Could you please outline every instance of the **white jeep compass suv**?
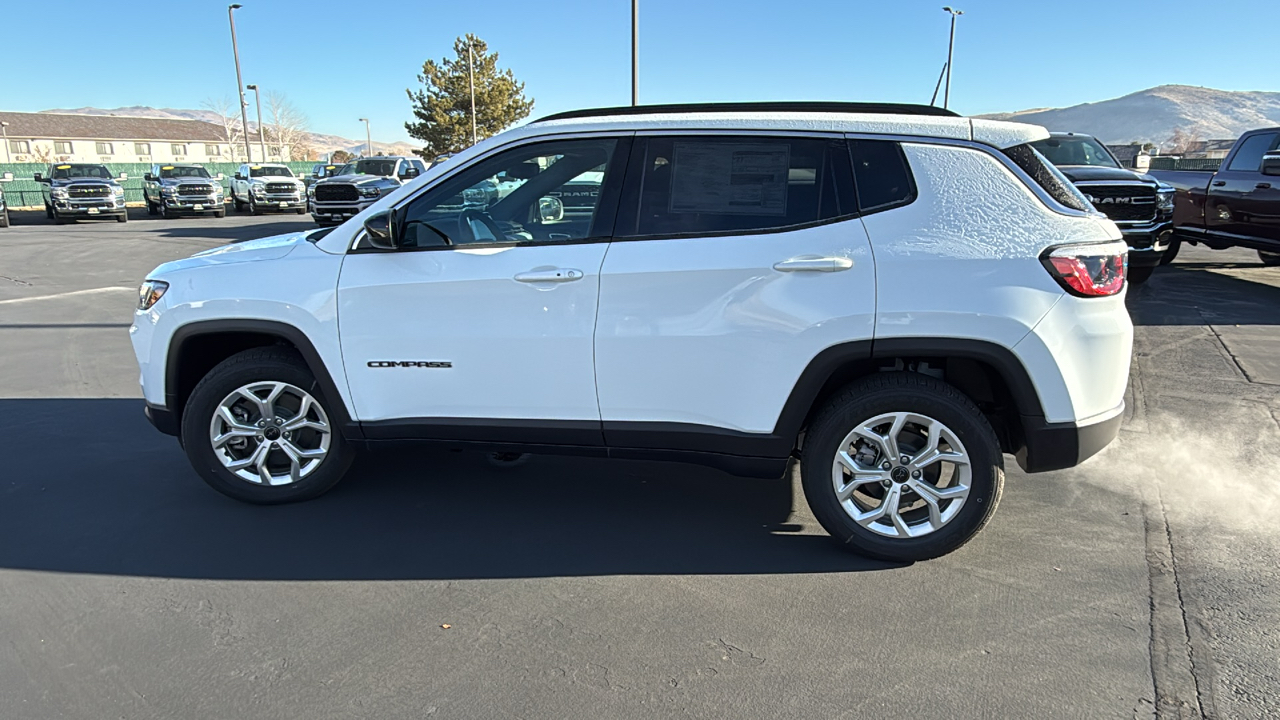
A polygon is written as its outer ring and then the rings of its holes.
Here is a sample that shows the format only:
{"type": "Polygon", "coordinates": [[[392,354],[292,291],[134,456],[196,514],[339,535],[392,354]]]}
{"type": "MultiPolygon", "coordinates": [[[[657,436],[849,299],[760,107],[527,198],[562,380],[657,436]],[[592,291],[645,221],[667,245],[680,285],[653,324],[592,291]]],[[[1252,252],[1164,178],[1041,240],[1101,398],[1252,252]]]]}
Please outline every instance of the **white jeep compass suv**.
{"type": "Polygon", "coordinates": [[[1041,127],[965,118],[931,107],[824,103],[605,108],[551,116],[486,140],[395,190],[340,227],[240,243],[160,266],[144,282],[132,332],[149,418],[162,431],[179,436],[196,470],[215,489],[246,502],[277,503],[314,498],[339,482],[357,449],[403,439],[513,453],[555,453],[700,462],[740,476],[781,477],[796,458],[812,512],[834,539],[854,552],[894,561],[932,558],[961,546],[989,520],[1001,495],[1005,453],[1030,473],[1074,466],[1107,445],[1119,430],[1133,331],[1124,304],[1126,248],[1119,231],[1030,146],[1049,135],[1041,127]]]}

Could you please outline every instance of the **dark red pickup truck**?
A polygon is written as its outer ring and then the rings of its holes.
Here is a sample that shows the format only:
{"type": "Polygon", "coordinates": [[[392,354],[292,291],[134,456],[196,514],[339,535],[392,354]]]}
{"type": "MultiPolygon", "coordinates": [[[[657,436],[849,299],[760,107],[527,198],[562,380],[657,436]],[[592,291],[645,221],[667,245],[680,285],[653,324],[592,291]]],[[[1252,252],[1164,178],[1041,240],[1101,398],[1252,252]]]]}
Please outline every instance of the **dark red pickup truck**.
{"type": "Polygon", "coordinates": [[[1280,265],[1280,127],[1251,131],[1240,136],[1218,171],[1152,171],[1148,173],[1176,189],[1174,215],[1174,243],[1165,255],[1166,262],[1172,259],[1181,242],[1200,243],[1217,250],[1235,246],[1255,249],[1265,264],[1280,265]]]}

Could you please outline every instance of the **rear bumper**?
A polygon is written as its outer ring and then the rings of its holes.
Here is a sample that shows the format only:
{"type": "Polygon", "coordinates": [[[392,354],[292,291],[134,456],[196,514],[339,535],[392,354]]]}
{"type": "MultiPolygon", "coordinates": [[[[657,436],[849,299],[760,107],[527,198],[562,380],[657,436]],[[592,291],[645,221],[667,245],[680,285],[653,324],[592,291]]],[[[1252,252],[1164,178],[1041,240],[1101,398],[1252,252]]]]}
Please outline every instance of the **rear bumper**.
{"type": "Polygon", "coordinates": [[[1123,403],[1112,415],[1103,419],[1085,424],[1067,423],[1047,423],[1043,417],[1036,418],[1023,416],[1023,445],[1015,454],[1019,466],[1028,473],[1044,472],[1074,467],[1101,451],[1117,437],[1122,421],[1124,408],[1123,403]]]}
{"type": "Polygon", "coordinates": [[[180,424],[176,414],[164,407],[146,403],[144,410],[144,414],[154,427],[163,434],[174,436],[179,436],[180,424]]]}

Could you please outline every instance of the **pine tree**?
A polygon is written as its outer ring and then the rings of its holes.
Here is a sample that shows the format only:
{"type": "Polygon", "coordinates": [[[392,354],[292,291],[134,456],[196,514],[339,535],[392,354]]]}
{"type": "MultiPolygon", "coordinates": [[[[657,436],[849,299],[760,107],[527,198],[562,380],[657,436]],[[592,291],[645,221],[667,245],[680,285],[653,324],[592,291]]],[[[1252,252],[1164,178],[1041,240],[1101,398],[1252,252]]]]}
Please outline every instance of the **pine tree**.
{"type": "Polygon", "coordinates": [[[429,160],[441,154],[457,152],[472,145],[471,102],[469,79],[469,62],[474,63],[476,134],[479,139],[485,139],[500,132],[529,116],[535,102],[524,95],[524,83],[517,81],[511,69],[498,69],[498,53],[489,53],[487,44],[476,36],[469,34],[456,40],[454,46],[455,57],[426,61],[418,78],[424,87],[407,91],[417,121],[404,124],[409,135],[424,142],[426,148],[416,152],[429,160]]]}

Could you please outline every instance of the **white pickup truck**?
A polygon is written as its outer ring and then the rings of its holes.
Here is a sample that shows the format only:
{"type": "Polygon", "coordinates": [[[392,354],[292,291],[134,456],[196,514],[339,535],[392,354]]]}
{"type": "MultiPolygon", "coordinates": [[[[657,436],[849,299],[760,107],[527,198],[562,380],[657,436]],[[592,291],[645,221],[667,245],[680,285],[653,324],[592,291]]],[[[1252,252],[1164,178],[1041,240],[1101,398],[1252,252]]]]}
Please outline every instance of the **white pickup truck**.
{"type": "Polygon", "coordinates": [[[307,200],[306,189],[302,181],[295,176],[287,166],[276,164],[242,164],[233,177],[231,184],[231,194],[236,210],[242,211],[247,207],[253,215],[260,215],[266,210],[291,211],[301,215],[307,212],[307,200]]]}

